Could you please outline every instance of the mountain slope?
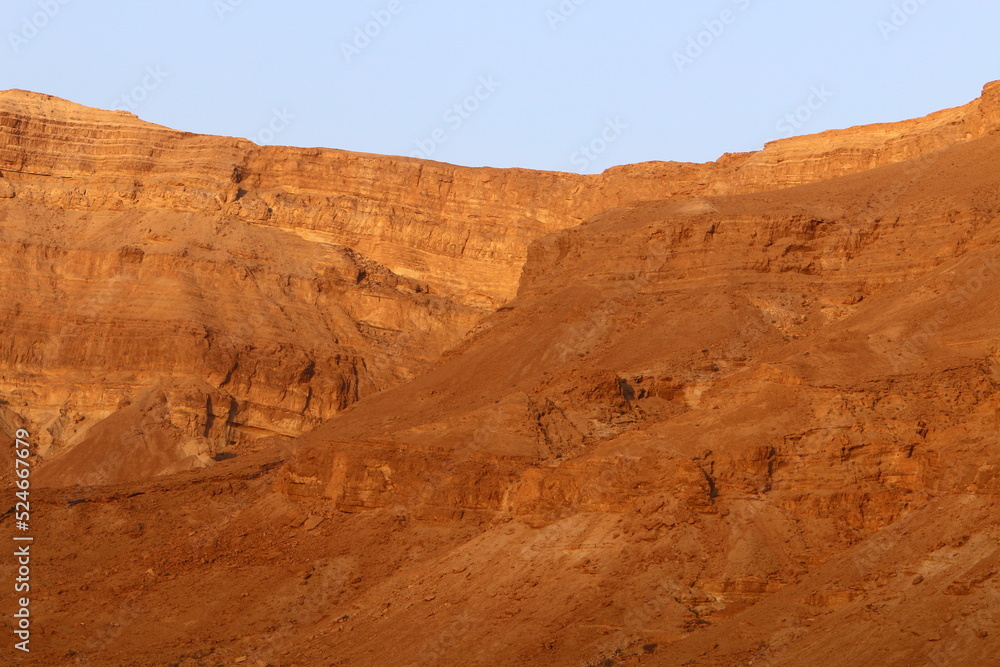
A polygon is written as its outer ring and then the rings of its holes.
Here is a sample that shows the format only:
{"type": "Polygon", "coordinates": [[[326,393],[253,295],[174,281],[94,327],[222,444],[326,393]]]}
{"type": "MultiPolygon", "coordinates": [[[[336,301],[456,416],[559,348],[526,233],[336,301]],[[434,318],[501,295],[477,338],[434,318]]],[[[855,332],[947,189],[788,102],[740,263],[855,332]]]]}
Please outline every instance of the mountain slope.
{"type": "MultiPolygon", "coordinates": [[[[540,225],[518,241],[517,282],[487,308],[435,277],[406,275],[405,260],[345,246],[331,287],[348,312],[318,336],[308,326],[332,305],[307,310],[305,267],[277,248],[293,248],[321,268],[332,264],[309,239],[278,246],[280,226],[219,218],[234,237],[202,255],[198,281],[238,301],[230,306],[190,287],[163,286],[159,308],[117,324],[181,339],[182,328],[149,324],[180,314],[195,327],[209,320],[207,350],[266,331],[280,349],[320,349],[359,371],[351,399],[333,404],[321,426],[294,440],[248,437],[232,448],[188,447],[184,433],[230,441],[246,407],[287,401],[334,370],[307,369],[267,348],[223,378],[205,372],[204,356],[181,357],[169,374],[155,367],[168,344],[117,342],[118,358],[103,335],[85,337],[138,375],[126,404],[43,463],[36,521],[45,551],[36,611],[46,633],[36,664],[203,664],[482,665],[983,664],[997,654],[997,510],[1000,416],[1000,184],[994,84],[972,105],[906,123],[794,139],[708,165],[646,165],[618,168],[600,177],[538,176],[578,182],[581,200],[598,202],[584,220],[540,225]],[[363,339],[350,328],[372,292],[391,299],[412,319],[397,326],[424,341],[363,339]],[[254,241],[275,276],[303,272],[291,285],[233,280],[219,268],[254,241]],[[404,364],[405,350],[421,351],[421,364],[404,364]]],[[[29,294],[82,289],[60,303],[87,302],[83,276],[65,276],[93,265],[99,290],[107,289],[103,265],[81,252],[74,262],[24,261],[39,274],[29,294]]],[[[68,363],[31,367],[57,357],[40,338],[25,348],[14,338],[6,380],[22,392],[34,367],[39,397],[68,363]]],[[[145,286],[177,262],[143,248],[119,254],[121,280],[145,286]]],[[[211,214],[192,211],[177,239],[203,234],[211,214]]],[[[34,228],[9,207],[3,233],[30,235],[34,228]]],[[[80,228],[108,229],[115,219],[87,209],[80,228]]],[[[59,206],[21,200],[26,181],[13,176],[13,206],[59,206]]],[[[280,421],[256,406],[262,436],[280,421]]],[[[344,390],[315,388],[312,400],[333,402],[344,390]]],[[[67,387],[101,387],[100,376],[66,381],[67,387]]],[[[8,315],[15,324],[28,321],[25,307],[8,315]]]]}
{"type": "MultiPolygon", "coordinates": [[[[258,147],[245,140],[194,135],[142,122],[128,113],[94,110],[48,96],[20,91],[0,92],[0,207],[6,255],[0,317],[12,335],[0,353],[0,419],[37,431],[46,456],[73,448],[93,426],[155,386],[182,380],[223,391],[214,400],[226,409],[190,414],[190,400],[178,398],[176,421],[194,420],[178,432],[176,447],[197,453],[198,464],[260,435],[298,435],[362,397],[414,376],[459,341],[481,319],[514,296],[530,242],[618,205],[670,197],[772,190],[892,163],[982,136],[1000,123],[1000,86],[989,85],[980,100],[921,119],[774,142],[758,153],[728,155],[712,164],[651,163],[613,169],[600,176],[479,169],[321,149],[258,147]],[[207,422],[226,426],[215,434],[204,430],[207,422]]],[[[210,403],[207,390],[195,402],[210,403]]]]}

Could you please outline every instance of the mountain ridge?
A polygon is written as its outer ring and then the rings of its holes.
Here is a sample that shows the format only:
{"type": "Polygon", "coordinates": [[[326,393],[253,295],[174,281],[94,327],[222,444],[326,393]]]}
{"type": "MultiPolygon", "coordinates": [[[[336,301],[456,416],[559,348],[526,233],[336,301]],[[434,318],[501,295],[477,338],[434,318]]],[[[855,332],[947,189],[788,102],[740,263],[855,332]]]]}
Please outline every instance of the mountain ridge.
{"type": "Polygon", "coordinates": [[[74,659],[102,664],[149,664],[168,657],[181,664],[485,664],[594,665],[973,664],[998,652],[1000,440],[1000,175],[1000,85],[992,83],[979,100],[917,120],[784,140],[707,164],[656,163],[618,167],[596,176],[467,168],[314,149],[253,148],[241,140],[178,133],[31,94],[0,95],[0,195],[0,242],[0,321],[11,334],[0,347],[0,426],[29,428],[42,456],[35,474],[38,536],[55,563],[33,609],[52,632],[35,665],[74,659]]]}

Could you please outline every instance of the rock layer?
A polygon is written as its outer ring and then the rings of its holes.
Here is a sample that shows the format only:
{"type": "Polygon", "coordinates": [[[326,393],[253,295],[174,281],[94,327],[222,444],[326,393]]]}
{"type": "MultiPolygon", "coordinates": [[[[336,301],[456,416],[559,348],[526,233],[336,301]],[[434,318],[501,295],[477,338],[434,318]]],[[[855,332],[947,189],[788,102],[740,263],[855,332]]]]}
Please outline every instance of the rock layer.
{"type": "Polygon", "coordinates": [[[61,565],[37,595],[36,612],[55,630],[36,663],[150,664],[167,656],[179,663],[409,665],[564,664],[979,664],[996,654],[1000,393],[1000,195],[997,84],[972,104],[917,120],[792,139],[706,165],[636,164],[593,177],[477,169],[337,152],[258,148],[239,140],[196,137],[21,92],[0,96],[0,224],[9,253],[4,277],[1,426],[29,425],[46,455],[38,474],[38,538],[61,565]],[[295,434],[324,423],[291,443],[263,436],[295,434]]]}
{"type": "Polygon", "coordinates": [[[6,253],[3,324],[12,334],[0,359],[0,384],[14,418],[41,431],[46,453],[74,445],[96,423],[145,389],[173,377],[208,383],[237,402],[232,431],[239,439],[269,434],[298,435],[362,396],[412,376],[456,342],[485,315],[514,296],[529,244],[537,238],[628,202],[672,197],[772,190],[890,164],[983,136],[1000,123],[995,83],[971,104],[917,120],[773,142],[759,153],[728,155],[712,164],[651,163],[613,169],[599,176],[472,168],[331,150],[259,147],[245,140],[194,135],[145,123],[125,112],[103,112],[23,90],[0,93],[0,204],[6,253]]]}

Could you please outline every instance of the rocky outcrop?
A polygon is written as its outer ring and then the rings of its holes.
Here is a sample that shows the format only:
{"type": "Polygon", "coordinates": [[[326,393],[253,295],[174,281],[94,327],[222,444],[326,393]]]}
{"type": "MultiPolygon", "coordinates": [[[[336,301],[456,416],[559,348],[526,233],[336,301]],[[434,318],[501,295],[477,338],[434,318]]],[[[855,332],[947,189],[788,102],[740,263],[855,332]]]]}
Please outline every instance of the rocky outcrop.
{"type": "Polygon", "coordinates": [[[976,103],[918,120],[788,140],[708,165],[650,164],[618,168],[598,177],[463,168],[331,151],[259,148],[238,140],[197,137],[19,92],[0,97],[3,243],[0,368],[3,432],[27,425],[46,456],[34,474],[33,527],[55,561],[32,603],[48,634],[36,661],[106,664],[411,664],[659,664],[980,664],[997,654],[1000,390],[997,296],[1000,291],[1000,183],[995,84],[976,103]]]}
{"type": "Polygon", "coordinates": [[[128,211],[138,208],[209,214],[274,227],[308,239],[349,246],[399,274],[422,281],[466,303],[493,308],[512,296],[528,243],[542,234],[574,225],[602,211],[624,203],[688,195],[765,191],[822,180],[909,160],[955,144],[980,138],[1000,126],[1000,84],[989,84],[979,100],[922,119],[835,131],[773,142],[758,153],[730,154],[710,164],[648,163],[615,168],[598,177],[522,170],[473,169],[411,159],[349,153],[335,150],[256,146],[246,140],[195,135],[145,123],[125,112],[106,112],[82,107],[52,97],[19,91],[0,93],[0,171],[18,182],[22,199],[68,210],[128,211]]]}
{"type": "Polygon", "coordinates": [[[427,290],[426,285],[399,276],[346,247],[282,238],[273,230],[195,214],[80,212],[51,215],[51,209],[14,200],[2,213],[7,246],[0,320],[9,334],[0,346],[0,386],[8,407],[39,433],[42,453],[78,442],[92,426],[150,387],[173,378],[204,382],[237,402],[231,444],[263,435],[295,435],[328,418],[363,394],[398,381],[433,359],[435,349],[475,321],[473,312],[427,290]]]}
{"type": "MultiPolygon", "coordinates": [[[[96,111],[45,95],[10,90],[0,95],[0,203],[6,254],[2,320],[11,335],[0,355],[0,383],[10,410],[42,433],[43,451],[76,443],[93,424],[113,413],[119,404],[165,378],[181,377],[206,382],[238,402],[237,438],[303,432],[362,396],[411,376],[462,338],[482,317],[514,296],[531,241],[628,202],[692,195],[771,190],[906,160],[988,134],[1000,121],[994,84],[979,101],[918,120],[773,142],[759,153],[728,155],[713,164],[651,163],[613,169],[599,176],[472,168],[331,150],[259,147],[245,140],[194,135],[145,123],[128,113],[96,111]]],[[[662,237],[647,261],[654,261],[669,240],[662,237]]],[[[761,263],[788,259],[760,257],[761,263]]]]}
{"type": "MultiPolygon", "coordinates": [[[[924,602],[919,633],[938,627],[933,607],[949,608],[948,595],[975,595],[980,612],[998,591],[991,570],[995,536],[970,521],[957,533],[926,528],[958,498],[991,515],[995,510],[1000,367],[995,297],[1000,291],[1000,178],[988,167],[1000,146],[996,134],[911,162],[782,192],[643,204],[614,210],[532,244],[518,297],[483,323],[443,364],[409,383],[361,401],[302,439],[275,486],[290,499],[352,513],[400,512],[420,521],[476,520],[496,527],[482,540],[501,539],[507,520],[542,532],[587,521],[578,543],[580,566],[613,589],[611,570],[638,587],[645,568],[657,568],[667,585],[649,583],[654,607],[638,617],[608,612],[608,633],[569,640],[551,664],[588,660],[640,665],[647,645],[669,646],[664,664],[731,664],[752,655],[768,656],[781,665],[818,661],[802,623],[786,622],[799,633],[772,640],[782,603],[823,617],[826,641],[847,641],[835,623],[871,629],[885,624],[854,599],[887,600],[905,585],[891,545],[906,544],[908,577],[933,570],[935,603],[924,602]],[[960,546],[974,533],[982,546],[963,566],[982,569],[976,577],[920,561],[943,549],[943,534],[960,546]],[[645,542],[660,546],[659,556],[637,554],[645,542]],[[686,558],[698,574],[680,573],[686,558]],[[615,525],[605,533],[598,516],[615,525]]],[[[985,644],[961,642],[961,623],[938,637],[948,642],[947,659],[986,655],[985,644]]],[[[917,663],[928,655],[926,646],[900,639],[896,646],[917,663]]],[[[557,559],[533,558],[527,577],[543,577],[557,559]]],[[[588,618],[616,605],[610,595],[577,613],[588,618]]],[[[454,663],[475,647],[460,642],[446,653],[454,663]]],[[[648,593],[635,589],[625,598],[642,601],[648,593]]],[[[529,632],[512,619],[508,633],[529,632]]]]}
{"type": "MultiPolygon", "coordinates": [[[[973,165],[987,164],[999,141],[991,137],[923,159],[817,185],[760,195],[651,203],[607,212],[578,227],[540,239],[531,247],[518,298],[481,324],[441,365],[406,385],[370,398],[304,438],[322,450],[304,456],[304,465],[328,472],[338,467],[316,462],[344,439],[404,442],[403,458],[442,448],[453,463],[455,450],[517,459],[551,481],[604,452],[623,450],[651,458],[638,466],[632,478],[662,478],[661,464],[685,469],[652,443],[668,423],[673,452],[685,442],[692,458],[716,450],[712,485],[736,483],[740,493],[774,492],[783,449],[815,446],[818,457],[843,456],[845,462],[872,451],[883,461],[863,464],[912,485],[913,494],[929,479],[951,478],[944,469],[923,470],[915,433],[947,432],[982,409],[984,430],[995,406],[996,343],[989,314],[972,309],[1000,286],[1000,198],[985,199],[985,193],[1000,193],[996,176],[973,165]],[[756,410],[791,430],[762,437],[745,424],[750,441],[723,466],[716,447],[695,433],[708,430],[732,449],[740,439],[741,413],[756,410]],[[841,416],[811,426],[816,403],[841,416]],[[934,377],[939,395],[920,395],[927,377],[934,377]],[[876,200],[893,183],[901,193],[891,201],[876,200]],[[957,414],[951,410],[960,394],[974,401],[957,414]],[[877,406],[894,405],[891,418],[877,406]]],[[[570,491],[561,485],[551,503],[570,511],[621,508],[629,504],[629,492],[611,504],[592,481],[601,476],[576,472],[566,478],[589,483],[570,491]]],[[[463,472],[455,483],[494,498],[493,510],[517,511],[521,477],[500,475],[497,487],[469,484],[463,472]]],[[[293,483],[332,499],[352,494],[348,475],[331,488],[329,478],[293,483]]],[[[412,489],[443,487],[412,482],[395,485],[376,506],[415,503],[412,489]]],[[[843,490],[845,481],[802,481],[801,488],[843,490]]],[[[704,486],[701,469],[688,467],[689,488],[704,486]]]]}
{"type": "MultiPolygon", "coordinates": [[[[195,135],[145,123],[127,113],[94,110],[44,95],[11,90],[0,94],[0,214],[6,248],[0,319],[11,334],[0,352],[0,385],[10,411],[41,434],[44,454],[76,444],[92,426],[150,387],[176,377],[204,383],[225,392],[238,405],[231,444],[263,435],[299,435],[363,396],[409,378],[454,345],[488,313],[514,297],[530,242],[605,211],[635,201],[779,189],[907,160],[986,135],[1000,122],[995,84],[978,101],[914,121],[833,132],[774,142],[758,153],[728,155],[713,164],[651,163],[613,169],[599,176],[458,167],[415,160],[318,149],[259,147],[245,140],[195,135]]],[[[753,261],[800,269],[794,243],[781,246],[784,221],[775,220],[774,243],[753,261]]],[[[653,239],[643,262],[656,262],[678,239],[664,235],[653,239]]],[[[713,237],[743,244],[749,232],[728,230],[713,237]]],[[[686,214],[697,215],[712,203],[686,198],[686,214]]],[[[874,196],[892,204],[900,195],[891,189],[874,196]]],[[[695,253],[714,252],[719,243],[696,246],[695,253]]]]}

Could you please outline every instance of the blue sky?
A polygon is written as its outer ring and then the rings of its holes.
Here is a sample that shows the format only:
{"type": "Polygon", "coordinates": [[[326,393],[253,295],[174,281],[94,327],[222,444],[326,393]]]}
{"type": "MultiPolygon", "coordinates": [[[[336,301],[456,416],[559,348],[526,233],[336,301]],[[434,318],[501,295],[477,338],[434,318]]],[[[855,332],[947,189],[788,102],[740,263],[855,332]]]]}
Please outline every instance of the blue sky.
{"type": "Polygon", "coordinates": [[[125,108],[150,121],[188,131],[247,137],[262,143],[327,147],[386,154],[419,155],[463,165],[597,172],[614,165],[651,160],[709,161],[726,152],[755,150],[771,139],[866,123],[905,119],[964,103],[978,96],[984,83],[1000,78],[1000,4],[993,0],[716,0],[701,2],[578,0],[364,0],[329,2],[242,0],[101,0],[6,0],[0,14],[0,89],[21,88],[52,94],[91,106],[125,108]]]}

